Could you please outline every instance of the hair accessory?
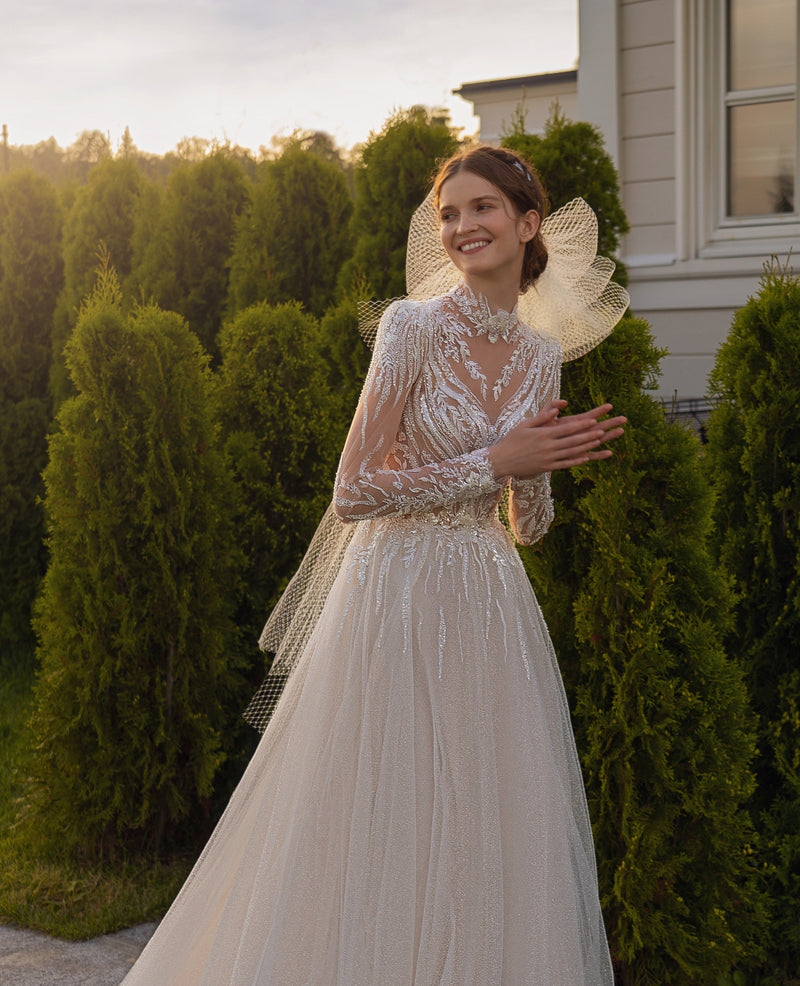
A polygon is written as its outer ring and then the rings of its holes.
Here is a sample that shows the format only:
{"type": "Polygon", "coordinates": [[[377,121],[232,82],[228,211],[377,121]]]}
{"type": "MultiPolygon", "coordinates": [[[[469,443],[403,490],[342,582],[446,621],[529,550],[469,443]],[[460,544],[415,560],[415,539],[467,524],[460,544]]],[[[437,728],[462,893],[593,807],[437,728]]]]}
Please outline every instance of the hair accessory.
{"type": "Polygon", "coordinates": [[[529,182],[532,181],[531,175],[528,171],[519,160],[515,159],[514,162],[514,167],[523,173],[529,182]]]}
{"type": "MultiPolygon", "coordinates": [[[[537,282],[519,297],[517,313],[520,320],[534,329],[548,333],[559,340],[565,362],[586,354],[609,335],[629,305],[629,295],[623,287],[610,280],[616,265],[609,259],[597,256],[597,219],[591,207],[581,198],[575,198],[542,222],[541,234],[548,251],[548,264],[537,282]]],[[[446,293],[462,281],[462,274],[452,263],[441,242],[439,221],[431,191],[413,215],[409,231],[406,267],[407,297],[413,300],[426,300],[446,293]]],[[[368,346],[373,343],[380,318],[390,301],[363,303],[359,304],[359,328],[368,346]]]]}

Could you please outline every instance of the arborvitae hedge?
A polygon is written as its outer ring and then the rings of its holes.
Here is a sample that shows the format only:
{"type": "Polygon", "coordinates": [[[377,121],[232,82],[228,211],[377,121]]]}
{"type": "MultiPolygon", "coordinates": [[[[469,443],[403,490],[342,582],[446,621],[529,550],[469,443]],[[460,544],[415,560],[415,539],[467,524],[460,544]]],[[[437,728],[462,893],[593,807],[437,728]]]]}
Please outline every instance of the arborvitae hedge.
{"type": "Polygon", "coordinates": [[[221,364],[216,376],[216,394],[225,446],[240,498],[234,527],[246,557],[243,571],[244,595],[238,618],[248,652],[263,670],[256,642],[267,616],[300,561],[321,516],[330,501],[342,432],[338,403],[333,401],[320,355],[319,325],[314,317],[304,312],[297,302],[273,306],[264,302],[250,307],[228,322],[220,335],[221,364]]]}
{"type": "Polygon", "coordinates": [[[716,488],[717,549],[720,565],[734,576],[737,595],[734,622],[728,636],[730,650],[743,660],[759,722],[757,773],[758,786],[751,803],[754,820],[761,830],[766,880],[772,903],[769,967],[796,977],[800,968],[800,730],[800,361],[800,281],[794,274],[774,266],[766,271],[758,293],[736,314],[728,339],[719,350],[710,383],[714,409],[709,421],[706,459],[709,475],[716,488]]]}
{"type": "Polygon", "coordinates": [[[439,162],[454,153],[458,146],[456,134],[444,119],[437,118],[430,110],[418,106],[395,113],[379,132],[371,134],[361,153],[361,159],[355,170],[355,204],[351,223],[354,242],[354,254],[342,269],[339,280],[341,296],[349,294],[354,284],[365,281],[376,298],[391,298],[405,294],[405,269],[408,228],[412,215],[427,193],[439,162]]]}
{"type": "Polygon", "coordinates": [[[91,170],[87,184],[77,190],[64,224],[63,250],[64,266],[64,286],[59,298],[53,322],[53,362],[50,374],[50,387],[56,406],[72,391],[63,358],[63,348],[76,320],[81,303],[93,290],[99,252],[107,253],[122,283],[130,275],[133,261],[133,235],[140,202],[147,184],[135,160],[120,158],[104,160],[91,170]]]}
{"type": "Polygon", "coordinates": [[[338,414],[341,427],[339,449],[343,447],[348,428],[355,412],[372,353],[359,333],[358,300],[357,296],[349,296],[326,312],[320,323],[320,340],[321,354],[326,371],[332,398],[338,406],[338,414]]]}
{"type": "Polygon", "coordinates": [[[332,303],[339,270],[351,254],[350,220],[352,201],[344,172],[340,166],[303,147],[298,140],[288,144],[279,158],[262,165],[260,179],[252,186],[250,203],[239,218],[231,261],[228,311],[232,314],[260,301],[276,304],[296,300],[317,317],[332,303]]]}
{"type": "Polygon", "coordinates": [[[565,367],[563,393],[575,411],[609,400],[630,419],[624,437],[614,445],[614,459],[553,476],[558,522],[537,550],[526,549],[524,554],[552,633],[572,705],[596,840],[601,891],[619,986],[716,985],[719,976],[758,951],[764,913],[755,885],[749,818],[743,806],[752,791],[753,730],[742,670],[722,649],[731,603],[729,583],[712,560],[709,548],[712,497],[700,465],[696,436],[665,420],[662,407],[642,390],[656,375],[659,357],[646,323],[628,316],[596,351],[565,367]]]}
{"type": "Polygon", "coordinates": [[[150,306],[123,316],[116,277],[107,271],[80,316],[65,356],[77,394],[62,404],[45,474],[50,562],[35,617],[41,668],[35,691],[28,819],[38,838],[64,849],[94,855],[134,849],[163,850],[186,841],[202,825],[204,806],[220,763],[226,692],[236,673],[230,665],[233,608],[238,562],[230,528],[231,482],[218,442],[207,359],[181,317],[150,306]]]}
{"type": "Polygon", "coordinates": [[[184,316],[208,353],[217,356],[216,337],[221,327],[228,297],[230,260],[236,233],[237,219],[248,202],[248,184],[242,164],[230,153],[220,148],[198,162],[182,164],[171,176],[165,194],[159,203],[151,193],[146,196],[133,238],[134,249],[133,272],[127,284],[139,295],[184,316]]]}
{"type": "Polygon", "coordinates": [[[30,171],[16,171],[0,182],[0,661],[12,653],[15,661],[31,664],[34,643],[30,626],[31,608],[45,569],[44,518],[40,500],[43,490],[41,475],[47,456],[46,436],[51,414],[47,388],[50,363],[52,319],[63,276],[61,253],[62,210],[55,191],[48,181],[30,171]]]}
{"type": "MultiPolygon", "coordinates": [[[[510,134],[503,138],[503,146],[522,154],[534,164],[544,183],[551,209],[556,210],[578,195],[592,206],[598,218],[598,254],[614,257],[624,234],[628,232],[629,225],[622,203],[618,176],[612,160],[605,148],[601,130],[590,123],[568,120],[556,105],[548,118],[543,135],[524,133],[524,120],[517,118],[510,134]]],[[[626,272],[618,261],[614,279],[626,284],[626,272]]]]}

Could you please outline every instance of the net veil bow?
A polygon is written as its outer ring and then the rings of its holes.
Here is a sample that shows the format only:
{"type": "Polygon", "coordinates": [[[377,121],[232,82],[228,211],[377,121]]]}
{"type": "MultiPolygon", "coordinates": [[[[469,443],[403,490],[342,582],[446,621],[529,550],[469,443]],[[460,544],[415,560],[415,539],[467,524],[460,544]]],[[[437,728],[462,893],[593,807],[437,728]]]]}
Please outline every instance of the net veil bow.
{"type": "MultiPolygon", "coordinates": [[[[535,284],[519,297],[517,313],[523,323],[558,338],[565,362],[587,353],[609,335],[630,304],[626,289],[610,280],[616,265],[609,259],[597,255],[598,226],[595,213],[583,199],[575,198],[543,221],[540,231],[548,252],[547,267],[535,284]]],[[[431,191],[413,215],[409,231],[406,270],[407,295],[409,299],[421,301],[445,294],[461,282],[462,276],[447,254],[440,238],[440,225],[431,191]]],[[[368,302],[360,305],[360,328],[365,341],[372,346],[382,313],[390,302],[368,302]]]]}

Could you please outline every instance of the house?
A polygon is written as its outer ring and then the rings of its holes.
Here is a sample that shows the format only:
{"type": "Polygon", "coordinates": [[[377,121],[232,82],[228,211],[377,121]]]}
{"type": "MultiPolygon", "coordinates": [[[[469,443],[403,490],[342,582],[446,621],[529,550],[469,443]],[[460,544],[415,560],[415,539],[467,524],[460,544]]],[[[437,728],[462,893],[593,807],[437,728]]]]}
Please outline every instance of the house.
{"type": "Polygon", "coordinates": [[[526,132],[535,134],[543,132],[553,102],[557,100],[563,113],[570,119],[578,119],[578,70],[464,84],[453,93],[473,103],[473,113],[480,118],[480,139],[486,143],[499,144],[506,133],[510,132],[517,114],[523,113],[526,132]]]}
{"type": "MultiPolygon", "coordinates": [[[[633,311],[650,321],[658,344],[670,350],[662,365],[661,396],[689,403],[703,397],[716,350],[727,335],[733,315],[757,289],[766,261],[800,254],[800,212],[795,194],[798,181],[798,0],[579,0],[580,50],[575,113],[565,115],[597,124],[619,171],[624,205],[632,228],[620,251],[628,270],[633,311]]],[[[490,127],[482,138],[496,140],[498,118],[510,118],[522,92],[537,91],[544,99],[548,84],[543,80],[538,90],[531,78],[490,83],[486,94],[470,83],[457,91],[472,101],[479,116],[483,105],[491,106],[490,127]],[[489,94],[508,93],[508,108],[489,102],[489,94]]]]}

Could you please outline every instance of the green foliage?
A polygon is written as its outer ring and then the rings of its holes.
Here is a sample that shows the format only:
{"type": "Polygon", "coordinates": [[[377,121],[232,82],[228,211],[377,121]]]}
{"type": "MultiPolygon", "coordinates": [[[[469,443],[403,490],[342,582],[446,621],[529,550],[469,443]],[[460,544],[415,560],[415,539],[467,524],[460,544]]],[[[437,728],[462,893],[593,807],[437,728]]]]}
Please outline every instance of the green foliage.
{"type": "Polygon", "coordinates": [[[354,254],[341,273],[340,286],[345,295],[359,279],[366,279],[375,297],[388,298],[405,294],[405,267],[408,230],[412,214],[423,200],[431,185],[438,163],[456,151],[458,144],[456,135],[447,122],[423,107],[417,106],[394,114],[378,134],[372,134],[362,150],[361,160],[355,171],[356,196],[352,224],[355,240],[354,254]]]}
{"type": "Polygon", "coordinates": [[[47,405],[43,400],[31,398],[4,405],[0,411],[0,543],[3,547],[0,556],[0,648],[13,650],[20,660],[30,661],[33,656],[35,642],[30,623],[32,606],[46,567],[46,550],[44,544],[44,514],[39,500],[44,491],[41,475],[47,460],[47,432],[50,422],[47,405]]]}
{"type": "Polygon", "coordinates": [[[76,862],[67,858],[42,858],[12,837],[0,839],[0,919],[17,925],[69,940],[83,940],[118,931],[144,922],[160,920],[176,896],[191,870],[191,861],[181,858],[164,860],[130,859],[111,864],[76,862]]]}
{"type": "MultiPolygon", "coordinates": [[[[29,662],[19,661],[16,656],[6,651],[0,655],[0,765],[0,838],[9,830],[13,823],[17,800],[19,796],[19,768],[22,762],[22,750],[30,712],[31,696],[34,672],[29,662]]],[[[5,868],[0,864],[0,874],[5,868]]]]}
{"type": "Polygon", "coordinates": [[[50,418],[50,403],[47,392],[53,312],[62,277],[60,246],[62,215],[57,196],[47,181],[29,171],[19,171],[0,182],[0,544],[0,650],[13,649],[21,661],[33,654],[34,642],[30,626],[31,607],[45,568],[43,512],[38,500],[43,491],[41,472],[46,462],[46,435],[50,418]]]}
{"type": "MultiPolygon", "coordinates": [[[[510,134],[503,138],[503,145],[527,158],[536,168],[544,184],[552,211],[556,210],[578,195],[585,199],[596,213],[598,220],[598,253],[614,258],[622,237],[630,229],[622,204],[618,176],[612,160],[605,149],[603,137],[599,129],[590,123],[568,121],[555,104],[542,136],[524,133],[524,118],[517,116],[510,134]]],[[[626,273],[617,260],[616,280],[626,284],[626,273]]]]}
{"type": "Polygon", "coordinates": [[[62,404],[45,474],[50,561],[35,616],[41,671],[36,687],[26,825],[42,841],[90,857],[144,849],[161,850],[194,835],[222,755],[219,731],[224,719],[226,691],[235,675],[229,659],[237,561],[230,529],[232,491],[213,420],[211,380],[199,343],[180,317],[149,305],[125,317],[116,276],[106,270],[81,314],[65,354],[77,395],[62,404]]]}
{"type": "Polygon", "coordinates": [[[769,890],[774,903],[771,925],[771,959],[788,974],[800,970],[800,926],[796,917],[800,888],[800,681],[797,654],[800,637],[800,369],[800,279],[776,266],[766,270],[758,292],[736,315],[728,339],[719,350],[710,382],[714,408],[708,427],[707,467],[718,494],[715,512],[719,563],[734,576],[738,594],[734,624],[729,635],[730,647],[743,657],[759,722],[758,788],[752,803],[754,817],[761,830],[769,890]]]}
{"type": "Polygon", "coordinates": [[[132,282],[146,299],[152,298],[159,306],[182,314],[207,351],[215,356],[217,352],[216,337],[220,329],[228,295],[229,264],[235,238],[237,219],[248,202],[248,186],[241,163],[225,150],[220,149],[196,162],[182,164],[171,176],[157,219],[154,223],[151,202],[141,221],[147,226],[154,226],[149,237],[136,233],[133,241],[141,251],[134,258],[135,269],[132,282]]]}
{"type": "Polygon", "coordinates": [[[57,845],[53,854],[42,854],[41,847],[26,840],[24,831],[15,827],[17,803],[21,793],[29,731],[34,673],[30,664],[7,652],[0,655],[0,840],[0,922],[10,922],[64,938],[85,939],[160,918],[169,905],[188,874],[192,860],[176,859],[162,863],[151,858],[140,860],[127,859],[116,865],[76,863],[64,857],[57,845]]]}
{"type": "Polygon", "coordinates": [[[349,222],[352,203],[342,168],[313,151],[306,150],[297,142],[291,142],[277,160],[268,162],[262,168],[261,178],[253,188],[251,205],[239,218],[231,263],[229,310],[233,313],[260,301],[276,304],[293,300],[299,301],[318,317],[332,301],[339,269],[350,254],[349,222]]]}
{"type": "Polygon", "coordinates": [[[135,220],[145,183],[138,166],[133,158],[124,157],[103,161],[91,170],[87,184],[78,189],[65,222],[63,239],[64,287],[59,298],[54,321],[53,342],[53,363],[50,376],[52,393],[57,404],[70,393],[69,381],[63,359],[63,347],[75,323],[81,301],[91,293],[96,275],[98,252],[106,254],[123,282],[131,273],[133,261],[133,236],[135,220]]]}
{"type": "Polygon", "coordinates": [[[371,354],[359,331],[358,296],[352,294],[327,311],[320,324],[320,350],[326,370],[332,399],[338,406],[338,412],[334,414],[341,426],[339,449],[343,446],[349,424],[354,414],[369,365],[371,354]]]}
{"type": "Polygon", "coordinates": [[[696,437],[679,425],[666,423],[661,406],[642,391],[657,370],[659,355],[645,322],[626,316],[609,339],[589,355],[565,367],[563,393],[577,411],[612,399],[630,422],[611,460],[553,476],[559,522],[537,550],[526,550],[525,559],[537,587],[571,698],[597,847],[601,894],[620,985],[661,986],[665,983],[707,984],[758,952],[764,906],[757,890],[750,820],[743,806],[754,787],[749,767],[754,753],[754,736],[742,670],[722,649],[731,603],[729,582],[714,564],[709,548],[712,497],[700,465],[696,437]]]}
{"type": "MultiPolygon", "coordinates": [[[[331,497],[341,434],[319,352],[319,330],[315,319],[294,302],[274,307],[262,302],[243,311],[224,327],[220,340],[222,361],[217,376],[217,402],[228,455],[241,498],[235,527],[246,554],[243,579],[246,590],[237,621],[245,633],[248,652],[257,655],[256,643],[267,614],[296,568],[331,497]]],[[[263,668],[259,660],[259,677],[263,668]]]]}
{"type": "Polygon", "coordinates": [[[62,213],[55,191],[48,182],[29,171],[14,172],[0,183],[0,400],[7,402],[46,397],[51,345],[51,330],[55,302],[62,285],[63,269],[60,248],[62,213]]]}

